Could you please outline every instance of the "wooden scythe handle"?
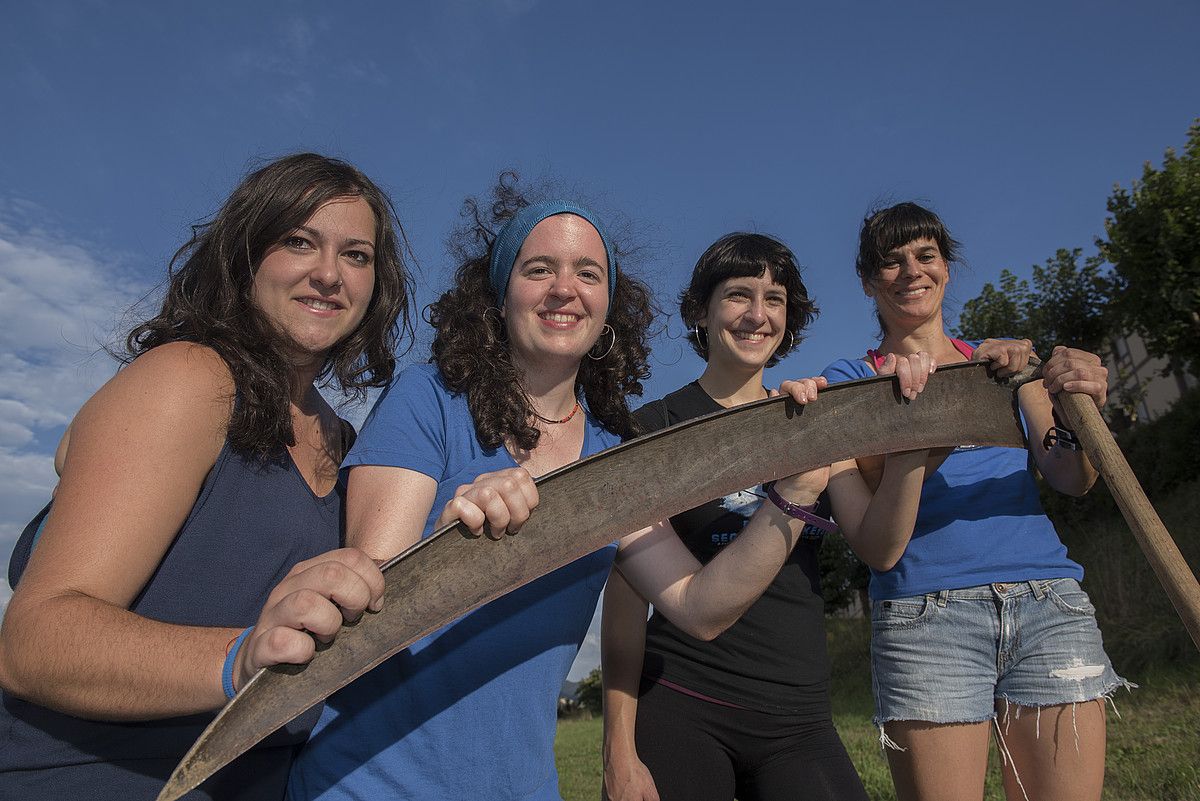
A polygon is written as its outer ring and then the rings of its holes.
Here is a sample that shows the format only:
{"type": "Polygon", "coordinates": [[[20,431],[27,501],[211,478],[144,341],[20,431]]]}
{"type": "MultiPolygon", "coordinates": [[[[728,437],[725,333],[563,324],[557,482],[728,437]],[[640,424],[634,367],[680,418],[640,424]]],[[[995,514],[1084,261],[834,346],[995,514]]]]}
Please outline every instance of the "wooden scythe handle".
{"type": "Polygon", "coordinates": [[[1196,646],[1200,650],[1200,585],[1143,490],[1090,397],[1084,394],[1062,392],[1059,401],[1080,441],[1086,454],[1105,481],[1124,517],[1196,646]]]}

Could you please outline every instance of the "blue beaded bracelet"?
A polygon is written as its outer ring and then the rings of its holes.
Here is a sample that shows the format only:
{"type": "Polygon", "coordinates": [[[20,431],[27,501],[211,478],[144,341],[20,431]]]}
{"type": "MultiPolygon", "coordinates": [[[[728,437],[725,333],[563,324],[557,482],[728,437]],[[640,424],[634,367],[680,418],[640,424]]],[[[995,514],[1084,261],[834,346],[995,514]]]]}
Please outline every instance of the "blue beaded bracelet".
{"type": "Polygon", "coordinates": [[[250,626],[245,629],[232,643],[227,653],[222,670],[222,684],[225,695],[228,699],[232,699],[236,694],[233,681],[233,673],[237,655],[244,641],[253,630],[255,626],[250,626]]]}

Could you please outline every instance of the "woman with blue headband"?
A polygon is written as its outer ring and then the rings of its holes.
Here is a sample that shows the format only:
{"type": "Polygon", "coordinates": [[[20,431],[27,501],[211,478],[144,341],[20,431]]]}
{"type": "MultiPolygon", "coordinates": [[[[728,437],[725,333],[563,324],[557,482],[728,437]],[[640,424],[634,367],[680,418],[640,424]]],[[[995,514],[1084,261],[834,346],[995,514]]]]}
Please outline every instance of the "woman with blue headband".
{"type": "MultiPolygon", "coordinates": [[[[435,335],[431,364],[411,367],[381,397],[348,459],[348,541],[378,559],[391,557],[454,518],[496,539],[517,532],[538,500],[534,477],[611,446],[635,432],[626,398],[647,374],[646,328],[651,318],[648,291],[620,269],[616,250],[596,215],[579,205],[558,201],[528,205],[509,179],[502,179],[493,204],[466,203],[467,226],[458,239],[463,260],[453,287],[430,308],[435,335]]],[[[733,622],[770,582],[799,536],[801,523],[770,504],[755,516],[735,545],[702,569],[664,521],[518,589],[421,640],[331,698],[320,723],[294,767],[288,796],[293,799],[395,798],[559,801],[553,750],[558,692],[585,635],[599,594],[614,562],[634,588],[695,636],[711,638],[733,622]]],[[[777,492],[795,504],[811,503],[825,486],[827,469],[780,480],[777,492]]],[[[808,379],[784,385],[798,403],[811,402],[824,381],[808,379]]]]}

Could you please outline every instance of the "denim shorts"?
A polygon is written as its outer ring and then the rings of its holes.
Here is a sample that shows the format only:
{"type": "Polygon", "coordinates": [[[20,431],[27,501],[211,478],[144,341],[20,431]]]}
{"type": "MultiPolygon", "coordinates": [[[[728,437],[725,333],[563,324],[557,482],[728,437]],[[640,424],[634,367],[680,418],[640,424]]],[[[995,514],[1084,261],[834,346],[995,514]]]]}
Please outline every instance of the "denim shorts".
{"type": "Polygon", "coordinates": [[[1064,578],[992,584],[872,603],[872,674],[876,708],[875,725],[895,720],[915,720],[942,723],[980,722],[995,719],[997,700],[1032,708],[1087,701],[1107,696],[1119,686],[1131,686],[1115,673],[1103,647],[1092,604],[1076,580],[1064,578]]]}

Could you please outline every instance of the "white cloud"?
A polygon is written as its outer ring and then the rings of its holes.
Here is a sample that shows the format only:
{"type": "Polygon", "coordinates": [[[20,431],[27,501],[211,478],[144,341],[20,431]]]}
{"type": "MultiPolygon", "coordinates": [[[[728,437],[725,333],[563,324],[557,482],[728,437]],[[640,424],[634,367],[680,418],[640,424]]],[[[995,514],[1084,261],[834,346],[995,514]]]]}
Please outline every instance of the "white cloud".
{"type": "MultiPolygon", "coordinates": [[[[120,317],[146,291],[144,284],[118,263],[98,260],[88,248],[24,222],[34,217],[26,204],[8,202],[0,205],[0,317],[5,323],[0,329],[0,565],[5,569],[14,542],[27,521],[47,500],[56,480],[52,462],[57,435],[84,402],[115,370],[116,364],[101,346],[111,341],[120,317]]],[[[6,581],[0,581],[0,607],[6,606],[9,593],[6,581]]]]}
{"type": "Polygon", "coordinates": [[[603,603],[603,592],[602,594],[587,633],[574,662],[568,674],[568,681],[578,681],[587,676],[592,670],[600,665],[600,626],[601,610],[603,603]]]}

